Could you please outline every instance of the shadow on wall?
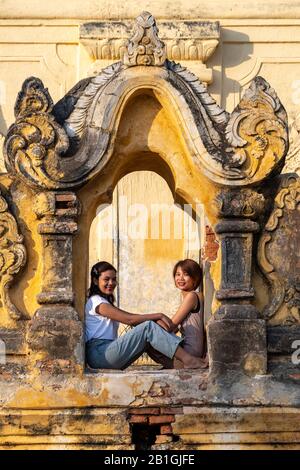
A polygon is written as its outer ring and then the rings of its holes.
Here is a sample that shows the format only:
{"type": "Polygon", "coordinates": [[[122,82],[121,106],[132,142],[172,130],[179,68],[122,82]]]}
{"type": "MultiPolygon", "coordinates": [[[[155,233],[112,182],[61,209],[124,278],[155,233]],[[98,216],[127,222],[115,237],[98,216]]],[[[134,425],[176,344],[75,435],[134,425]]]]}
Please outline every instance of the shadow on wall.
{"type": "MultiPolygon", "coordinates": [[[[7,125],[5,120],[3,114],[1,106],[0,107],[0,174],[5,173],[6,173],[6,169],[4,164],[3,149],[4,140],[7,132],[7,125]]],[[[0,95],[0,101],[1,99],[1,94],[0,95]]],[[[1,89],[0,92],[1,93],[1,89]]]]}
{"type": "MultiPolygon", "coordinates": [[[[5,136],[7,132],[8,128],[6,121],[4,118],[4,117],[1,105],[0,106],[0,135],[4,135],[5,136]]],[[[1,94],[0,96],[0,101],[1,99],[1,94]]]]}
{"type": "Polygon", "coordinates": [[[220,105],[228,111],[232,111],[226,107],[228,98],[230,95],[239,91],[241,87],[240,82],[230,77],[230,69],[237,67],[253,58],[253,46],[248,35],[240,32],[221,27],[220,34],[220,44],[215,54],[205,64],[213,69],[213,84],[209,88],[210,93],[220,96],[220,105]],[[230,49],[230,55],[227,51],[227,44],[230,49]],[[221,65],[221,71],[215,69],[221,65]]]}

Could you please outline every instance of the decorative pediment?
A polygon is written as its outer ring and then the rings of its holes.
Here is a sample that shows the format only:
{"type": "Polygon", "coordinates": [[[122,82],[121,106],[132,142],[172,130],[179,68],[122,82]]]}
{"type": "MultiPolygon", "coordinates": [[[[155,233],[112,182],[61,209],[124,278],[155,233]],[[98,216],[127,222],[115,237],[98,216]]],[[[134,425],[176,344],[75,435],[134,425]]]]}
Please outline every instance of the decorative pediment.
{"type": "Polygon", "coordinates": [[[80,26],[80,42],[86,49],[92,61],[91,71],[98,73],[110,62],[119,60],[129,65],[137,65],[140,60],[148,61],[148,65],[162,65],[166,57],[170,60],[184,62],[203,82],[212,83],[212,70],[205,65],[206,61],[210,58],[219,44],[220,32],[219,22],[182,20],[160,21],[156,22],[151,13],[144,12],[135,20],[133,33],[132,21],[125,20],[119,21],[94,22],[84,23],[80,26]],[[151,52],[152,59],[145,53],[146,47],[155,50],[156,60],[151,52]],[[133,57],[129,60],[129,55],[133,53],[139,51],[137,62],[133,57]],[[142,44],[144,40],[148,44],[142,44]],[[157,33],[159,29],[159,39],[157,33]]]}
{"type": "Polygon", "coordinates": [[[291,123],[289,127],[289,138],[290,146],[289,151],[287,155],[285,165],[283,169],[283,173],[290,173],[294,172],[300,175],[300,115],[299,113],[291,123]]]}
{"type": "Polygon", "coordinates": [[[256,77],[251,83],[235,110],[230,114],[220,107],[208,92],[206,86],[192,73],[181,65],[166,59],[164,45],[157,35],[158,31],[154,19],[150,13],[143,13],[138,19],[135,32],[129,43],[123,62],[117,62],[106,68],[97,76],[82,80],[53,107],[48,91],[39,79],[31,78],[25,81],[16,103],[16,122],[10,128],[5,140],[6,164],[9,172],[19,176],[30,185],[50,189],[72,189],[82,185],[105,166],[111,157],[120,120],[127,103],[134,93],[152,91],[162,106],[169,106],[169,113],[177,120],[179,130],[190,149],[192,159],[202,173],[213,182],[236,187],[257,183],[272,172],[280,171],[288,146],[287,118],[286,113],[275,92],[262,77],[256,77]]]}

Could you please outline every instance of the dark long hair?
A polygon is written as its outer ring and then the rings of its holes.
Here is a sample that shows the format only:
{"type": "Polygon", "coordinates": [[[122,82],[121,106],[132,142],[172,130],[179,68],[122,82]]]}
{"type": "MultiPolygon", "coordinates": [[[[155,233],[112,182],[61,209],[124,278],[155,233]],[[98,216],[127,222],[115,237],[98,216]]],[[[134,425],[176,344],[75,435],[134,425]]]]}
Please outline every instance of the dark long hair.
{"type": "Polygon", "coordinates": [[[202,285],[203,275],[201,266],[195,261],[191,259],[185,259],[177,262],[173,269],[173,276],[175,280],[175,275],[179,267],[189,275],[193,280],[195,285],[194,284],[194,289],[197,289],[199,286],[202,291],[202,285]]]}
{"type": "Polygon", "coordinates": [[[102,292],[99,287],[98,284],[98,280],[102,273],[106,271],[111,270],[115,271],[117,274],[117,270],[109,263],[105,261],[101,261],[97,263],[91,268],[91,273],[90,286],[88,290],[88,295],[87,293],[88,298],[94,295],[98,295],[106,299],[112,304],[114,303],[114,295],[112,294],[109,295],[102,292]]]}

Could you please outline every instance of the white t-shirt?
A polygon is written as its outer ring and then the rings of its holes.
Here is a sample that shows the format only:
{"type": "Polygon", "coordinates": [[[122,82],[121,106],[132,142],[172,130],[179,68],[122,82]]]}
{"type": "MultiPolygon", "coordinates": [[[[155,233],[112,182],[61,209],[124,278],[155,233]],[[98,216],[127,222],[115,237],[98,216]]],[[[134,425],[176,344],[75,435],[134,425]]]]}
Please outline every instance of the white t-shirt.
{"type": "Polygon", "coordinates": [[[105,317],[100,314],[96,313],[95,309],[99,305],[103,303],[109,304],[108,300],[98,295],[92,295],[87,301],[85,307],[85,340],[88,341],[95,338],[113,340],[118,337],[118,332],[119,322],[110,319],[105,317]]]}

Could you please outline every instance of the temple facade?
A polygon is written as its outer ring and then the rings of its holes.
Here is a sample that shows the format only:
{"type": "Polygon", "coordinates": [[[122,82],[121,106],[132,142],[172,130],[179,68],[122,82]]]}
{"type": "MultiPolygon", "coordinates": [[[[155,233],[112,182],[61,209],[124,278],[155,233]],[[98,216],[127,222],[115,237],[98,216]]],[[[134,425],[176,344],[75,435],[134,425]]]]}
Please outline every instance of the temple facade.
{"type": "Polygon", "coordinates": [[[167,2],[103,1],[99,3],[72,1],[36,7],[34,1],[20,4],[6,0],[0,10],[0,218],[0,449],[300,449],[300,224],[299,139],[300,81],[300,8],[285,0],[253,2],[237,6],[233,0],[214,1],[212,6],[202,1],[175,1],[171,12],[167,2]],[[189,257],[203,264],[204,271],[205,318],[209,361],[209,370],[161,370],[143,355],[128,371],[93,370],[85,365],[84,308],[91,264],[104,259],[116,265],[119,275],[117,302],[123,309],[138,313],[161,311],[172,316],[180,302],[173,284],[172,268],[178,259],[189,257]]]}

